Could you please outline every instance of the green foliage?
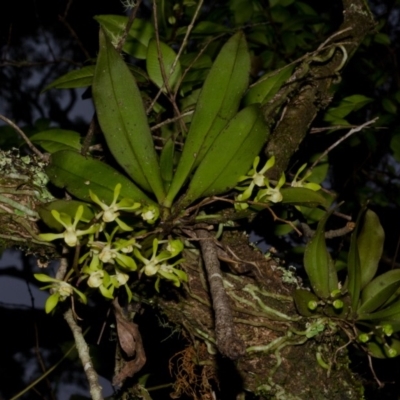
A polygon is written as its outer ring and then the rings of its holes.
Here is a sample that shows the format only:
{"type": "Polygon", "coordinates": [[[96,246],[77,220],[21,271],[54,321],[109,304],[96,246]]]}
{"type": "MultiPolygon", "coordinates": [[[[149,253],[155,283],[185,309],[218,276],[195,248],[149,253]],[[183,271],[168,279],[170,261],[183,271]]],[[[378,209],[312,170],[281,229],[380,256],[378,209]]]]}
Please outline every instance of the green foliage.
{"type": "Polygon", "coordinates": [[[100,48],[93,83],[93,95],[99,121],[109,148],[127,174],[145,190],[154,192],[159,201],[163,199],[165,195],[158,162],[141,96],[134,79],[126,65],[104,33],[100,31],[100,48]]]}

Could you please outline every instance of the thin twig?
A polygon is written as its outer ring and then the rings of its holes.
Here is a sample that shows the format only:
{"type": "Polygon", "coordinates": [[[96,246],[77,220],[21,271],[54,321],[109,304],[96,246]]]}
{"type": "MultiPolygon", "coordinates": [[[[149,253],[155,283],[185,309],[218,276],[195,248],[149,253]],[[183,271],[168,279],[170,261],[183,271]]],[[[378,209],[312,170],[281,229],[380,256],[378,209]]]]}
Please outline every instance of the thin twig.
{"type": "Polygon", "coordinates": [[[142,0],[137,0],[136,4],[133,8],[131,14],[130,14],[126,25],[123,33],[116,47],[116,50],[120,53],[125,42],[129,32],[135,19],[142,0]]]}
{"type": "Polygon", "coordinates": [[[82,148],[81,151],[81,155],[86,156],[90,146],[92,138],[98,129],[99,125],[97,118],[96,113],[94,113],[89,126],[88,131],[83,142],[82,148]]]}
{"type": "Polygon", "coordinates": [[[66,28],[70,33],[71,35],[76,41],[81,50],[84,54],[87,59],[90,59],[91,57],[90,53],[88,52],[79,38],[75,31],[67,21],[65,16],[63,15],[59,15],[59,17],[58,17],[60,21],[66,28]]]}
{"type": "MultiPolygon", "coordinates": [[[[326,239],[330,239],[338,237],[343,236],[353,231],[355,227],[355,222],[348,222],[344,227],[333,230],[326,231],[325,233],[325,237],[326,239]]],[[[315,230],[313,230],[305,223],[300,223],[301,229],[302,227],[303,232],[306,237],[311,237],[315,234],[315,230]]]]}
{"type": "Polygon", "coordinates": [[[306,173],[311,172],[314,167],[332,150],[345,140],[355,133],[360,131],[365,128],[375,123],[378,119],[378,117],[375,118],[367,122],[352,129],[345,135],[326,149],[308,169],[306,173]]]}
{"type": "Polygon", "coordinates": [[[188,27],[187,28],[186,33],[183,40],[179,50],[171,67],[170,71],[170,75],[172,75],[175,69],[181,55],[183,51],[186,47],[189,39],[189,36],[191,32],[194,27],[194,24],[196,20],[201,8],[203,4],[203,0],[199,0],[198,4],[192,19],[188,27]]]}
{"type": "Polygon", "coordinates": [[[9,125],[17,131],[22,137],[30,149],[43,160],[47,160],[46,156],[37,149],[32,143],[26,135],[16,124],[6,117],[0,114],[0,119],[7,123],[9,125]]]}
{"type": "Polygon", "coordinates": [[[103,400],[102,389],[99,383],[98,375],[93,366],[91,358],[89,352],[89,348],[84,338],[81,327],[77,323],[74,318],[72,309],[70,309],[64,313],[64,318],[68,324],[73,334],[76,347],[86,375],[89,385],[89,389],[91,396],[92,400],[103,400]]]}
{"type": "MultiPolygon", "coordinates": [[[[175,122],[184,117],[190,115],[194,113],[194,110],[189,110],[191,111],[188,111],[179,115],[180,116],[173,117],[163,121],[162,122],[151,127],[150,130],[152,131],[156,130],[165,125],[170,123],[175,122]]],[[[163,138],[159,138],[162,140],[163,140],[163,138]]]]}

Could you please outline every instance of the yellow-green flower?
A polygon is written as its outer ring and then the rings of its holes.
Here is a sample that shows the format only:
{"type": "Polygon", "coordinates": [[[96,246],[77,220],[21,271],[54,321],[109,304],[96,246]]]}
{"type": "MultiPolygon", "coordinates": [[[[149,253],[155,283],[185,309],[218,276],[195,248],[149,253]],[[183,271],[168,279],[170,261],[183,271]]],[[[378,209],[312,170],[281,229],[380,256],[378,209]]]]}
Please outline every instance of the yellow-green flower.
{"type": "Polygon", "coordinates": [[[118,183],[115,187],[114,191],[114,195],[112,203],[108,205],[102,202],[96,194],[89,190],[89,194],[93,202],[94,202],[101,207],[102,211],[97,214],[96,218],[101,218],[106,223],[115,221],[119,225],[122,230],[129,231],[133,229],[118,218],[120,214],[119,212],[120,210],[129,211],[133,211],[138,210],[141,206],[141,204],[130,199],[124,198],[118,202],[117,201],[120,194],[121,189],[122,185],[118,183]]]}
{"type": "Polygon", "coordinates": [[[302,187],[307,188],[314,191],[317,191],[321,189],[321,187],[319,184],[311,182],[305,182],[308,177],[313,173],[310,172],[306,173],[304,177],[299,180],[297,180],[302,171],[306,168],[307,164],[303,164],[299,169],[291,183],[292,188],[293,187],[302,187]]]}
{"type": "Polygon", "coordinates": [[[72,247],[76,246],[79,242],[79,237],[85,235],[94,233],[99,230],[99,225],[93,225],[87,229],[83,230],[77,229],[77,226],[82,217],[84,209],[81,204],[77,209],[75,215],[73,222],[71,218],[68,214],[58,212],[57,210],[51,210],[51,213],[53,216],[65,229],[64,233],[54,234],[55,233],[40,234],[39,236],[42,240],[47,241],[51,241],[57,239],[63,239],[68,246],[72,247]]]}
{"type": "Polygon", "coordinates": [[[75,293],[77,294],[83,303],[87,304],[87,299],[85,295],[77,289],[68,283],[64,281],[49,277],[48,275],[42,274],[34,274],[34,276],[38,281],[42,282],[51,283],[41,288],[40,290],[51,289],[53,292],[46,301],[45,308],[46,313],[49,313],[55,308],[59,301],[64,301],[75,293]]]}
{"type": "Polygon", "coordinates": [[[282,195],[280,191],[281,187],[285,184],[286,180],[285,175],[282,173],[277,185],[274,188],[270,186],[269,180],[266,178],[264,178],[265,184],[267,188],[259,191],[255,199],[256,202],[263,202],[268,201],[273,203],[277,203],[281,201],[282,201],[282,195]]]}

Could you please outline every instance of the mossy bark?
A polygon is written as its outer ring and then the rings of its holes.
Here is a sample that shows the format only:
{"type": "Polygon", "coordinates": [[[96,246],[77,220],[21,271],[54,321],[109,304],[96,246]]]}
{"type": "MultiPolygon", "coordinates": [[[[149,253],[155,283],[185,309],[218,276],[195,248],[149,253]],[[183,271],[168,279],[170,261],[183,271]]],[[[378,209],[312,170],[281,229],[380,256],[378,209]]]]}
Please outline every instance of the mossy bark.
{"type": "MultiPolygon", "coordinates": [[[[240,275],[227,271],[223,273],[223,280],[233,313],[235,329],[239,337],[246,345],[246,354],[234,362],[220,356],[215,348],[214,315],[200,255],[195,249],[186,251],[186,260],[185,268],[189,277],[189,282],[180,293],[179,300],[170,301],[162,300],[159,305],[170,320],[183,327],[191,341],[191,350],[195,355],[191,359],[198,359],[198,365],[208,366],[208,378],[215,381],[227,379],[223,376],[226,369],[230,371],[229,385],[236,385],[236,391],[231,387],[237,399],[244,398],[245,393],[255,394],[261,399],[363,399],[363,389],[361,383],[349,368],[349,362],[345,344],[347,340],[339,329],[327,320],[318,326],[315,319],[304,318],[298,315],[291,296],[296,280],[292,275],[293,283],[284,283],[289,277],[280,269],[274,260],[265,258],[261,253],[249,245],[246,236],[239,233],[229,240],[229,249],[245,263],[257,269],[257,274],[240,275]],[[312,324],[317,325],[318,334],[311,329],[312,324]],[[208,351],[204,351],[200,343],[206,344],[208,351]]],[[[188,385],[190,376],[181,373],[175,386],[177,393],[183,392],[187,386],[193,391],[193,385],[188,385]]],[[[207,388],[200,385],[194,398],[206,398],[207,388]]],[[[194,369],[186,359],[185,369],[189,370],[194,369]]],[[[185,358],[184,352],[180,357],[185,358]]]]}

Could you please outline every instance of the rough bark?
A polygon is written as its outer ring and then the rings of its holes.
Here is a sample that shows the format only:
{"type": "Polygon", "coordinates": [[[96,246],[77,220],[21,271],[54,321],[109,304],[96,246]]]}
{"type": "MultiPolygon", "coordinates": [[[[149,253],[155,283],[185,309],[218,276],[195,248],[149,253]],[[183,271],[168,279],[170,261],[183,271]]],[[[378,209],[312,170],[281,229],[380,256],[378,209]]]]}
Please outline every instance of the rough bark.
{"type": "MultiPolygon", "coordinates": [[[[343,68],[364,39],[372,30],[375,25],[374,19],[365,0],[343,0],[343,22],[336,32],[331,35],[332,39],[326,45],[343,46],[346,52],[346,57],[340,47],[336,47],[334,54],[325,62],[317,61],[312,54],[297,68],[293,75],[294,78],[287,87],[283,88],[271,102],[277,101],[281,95],[287,101],[265,150],[268,157],[275,155],[276,162],[274,167],[268,171],[268,176],[277,180],[287,168],[291,158],[305,138],[311,124],[320,110],[326,108],[332,100],[331,87],[340,78],[340,74],[343,68]]],[[[267,123],[274,119],[275,110],[273,104],[268,104],[264,111],[267,123]]],[[[283,103],[281,98],[278,104],[283,103]]]]}

